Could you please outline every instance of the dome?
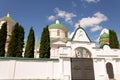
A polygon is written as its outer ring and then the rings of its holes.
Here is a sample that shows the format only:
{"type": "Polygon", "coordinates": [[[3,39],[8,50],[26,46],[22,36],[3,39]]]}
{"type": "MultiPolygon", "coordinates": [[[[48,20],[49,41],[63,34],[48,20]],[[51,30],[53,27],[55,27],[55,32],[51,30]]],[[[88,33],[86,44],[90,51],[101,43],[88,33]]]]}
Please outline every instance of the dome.
{"type": "Polygon", "coordinates": [[[1,18],[0,20],[11,21],[15,23],[15,21],[10,17],[4,16],[6,17],[1,18]]]}
{"type": "Polygon", "coordinates": [[[49,29],[61,29],[67,31],[69,30],[62,24],[51,24],[49,27],[49,29]]]}
{"type": "Polygon", "coordinates": [[[99,37],[102,38],[109,38],[109,34],[105,33],[104,33],[99,37]]]}
{"type": "Polygon", "coordinates": [[[8,11],[7,16],[5,16],[2,18],[0,18],[0,21],[4,21],[2,20],[11,22],[15,23],[15,22],[10,16],[10,11],[9,13],[8,11]]]}

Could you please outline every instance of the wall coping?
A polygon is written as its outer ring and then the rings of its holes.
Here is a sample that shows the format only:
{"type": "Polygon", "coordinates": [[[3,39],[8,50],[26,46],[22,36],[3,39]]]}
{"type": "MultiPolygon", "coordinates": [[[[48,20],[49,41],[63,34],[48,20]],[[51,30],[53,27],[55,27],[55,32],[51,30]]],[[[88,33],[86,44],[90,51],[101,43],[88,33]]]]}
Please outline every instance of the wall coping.
{"type": "Polygon", "coordinates": [[[0,60],[32,60],[45,61],[59,61],[59,59],[55,58],[26,58],[14,57],[0,57],[0,60]]]}

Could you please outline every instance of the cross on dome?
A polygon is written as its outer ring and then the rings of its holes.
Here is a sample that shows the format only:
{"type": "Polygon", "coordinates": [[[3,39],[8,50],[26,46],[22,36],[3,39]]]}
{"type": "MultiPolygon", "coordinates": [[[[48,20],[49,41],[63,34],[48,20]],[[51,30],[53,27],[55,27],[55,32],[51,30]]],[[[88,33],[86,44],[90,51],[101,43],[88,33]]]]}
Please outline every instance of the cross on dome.
{"type": "Polygon", "coordinates": [[[56,23],[56,24],[60,24],[60,22],[57,18],[56,23]]]}
{"type": "Polygon", "coordinates": [[[10,11],[8,11],[7,16],[8,17],[10,17],[10,11]]]}

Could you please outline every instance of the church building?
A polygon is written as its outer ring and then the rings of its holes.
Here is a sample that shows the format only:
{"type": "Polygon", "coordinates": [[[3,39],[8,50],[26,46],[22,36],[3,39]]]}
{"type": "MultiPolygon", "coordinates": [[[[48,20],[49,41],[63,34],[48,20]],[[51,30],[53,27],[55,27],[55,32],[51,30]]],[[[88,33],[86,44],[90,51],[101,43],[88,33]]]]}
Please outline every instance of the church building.
{"type": "MultiPolygon", "coordinates": [[[[78,25],[73,34],[71,38],[68,37],[68,33],[69,31],[65,25],[61,24],[59,20],[56,20],[55,24],[53,24],[49,25],[50,39],[51,48],[50,55],[50,59],[47,59],[39,58],[39,54],[37,50],[35,53],[35,58],[31,59],[32,58],[27,59],[29,58],[0,58],[0,79],[9,79],[13,80],[22,79],[26,80],[30,79],[50,80],[120,80],[120,49],[114,49],[110,48],[109,43],[109,32],[108,34],[105,30],[103,33],[104,34],[100,34],[99,43],[100,47],[96,47],[96,43],[91,41],[89,36],[85,30],[81,27],[80,23],[78,23],[78,25]]],[[[8,31],[8,35],[7,39],[11,35],[12,27],[15,23],[15,21],[11,18],[9,12],[8,15],[0,19],[0,24],[1,24],[6,21],[8,22],[9,26],[7,27],[8,31]]]]}
{"type": "Polygon", "coordinates": [[[1,18],[0,19],[0,30],[2,25],[2,24],[6,22],[7,22],[7,36],[6,47],[6,51],[10,40],[10,38],[12,34],[11,34],[14,26],[16,22],[11,18],[10,12],[8,12],[7,15],[1,18]]]}
{"type": "Polygon", "coordinates": [[[95,80],[119,80],[120,78],[120,68],[119,70],[120,64],[120,49],[114,49],[110,48],[109,43],[109,31],[102,31],[104,32],[100,35],[99,42],[99,47],[96,47],[96,44],[90,40],[90,39],[86,32],[80,25],[80,23],[78,23],[78,27],[75,30],[73,35],[71,39],[69,39],[67,35],[68,35],[68,29],[64,25],[60,24],[59,20],[56,20],[56,24],[53,24],[49,26],[50,35],[51,39],[51,58],[62,58],[63,60],[63,61],[67,59],[70,60],[71,72],[71,79],[74,80],[88,80],[86,79],[95,80]]]}

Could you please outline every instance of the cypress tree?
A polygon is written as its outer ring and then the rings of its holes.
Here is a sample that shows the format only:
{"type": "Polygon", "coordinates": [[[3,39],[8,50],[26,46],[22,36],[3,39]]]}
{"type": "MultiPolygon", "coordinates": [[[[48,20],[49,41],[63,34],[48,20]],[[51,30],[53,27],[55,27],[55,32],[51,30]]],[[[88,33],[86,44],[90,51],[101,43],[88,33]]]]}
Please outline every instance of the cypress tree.
{"type": "Polygon", "coordinates": [[[109,44],[111,48],[119,48],[119,43],[117,35],[115,31],[113,30],[109,30],[109,44]]]}
{"type": "Polygon", "coordinates": [[[3,25],[1,26],[0,33],[0,56],[3,56],[1,57],[5,56],[5,47],[7,35],[7,22],[3,23],[3,25]]]}
{"type": "Polygon", "coordinates": [[[23,51],[24,39],[24,31],[23,27],[18,24],[20,23],[16,23],[12,32],[11,40],[10,41],[8,47],[7,56],[10,57],[22,57],[22,51],[23,53],[22,49],[23,51]]]}
{"type": "Polygon", "coordinates": [[[49,35],[48,24],[43,30],[41,37],[40,47],[39,51],[40,53],[39,57],[42,58],[50,58],[50,36],[49,35]]]}
{"type": "Polygon", "coordinates": [[[18,35],[19,29],[18,30],[19,26],[19,25],[20,24],[16,23],[12,32],[11,40],[10,41],[8,47],[7,56],[10,57],[16,57],[16,55],[18,51],[17,47],[18,45],[18,35]]]}
{"type": "Polygon", "coordinates": [[[35,42],[34,31],[32,27],[30,28],[32,29],[30,29],[27,41],[27,44],[25,50],[24,57],[30,58],[34,58],[34,48],[35,42]]]}
{"type": "Polygon", "coordinates": [[[22,57],[22,55],[24,44],[24,29],[20,24],[19,27],[19,31],[18,38],[19,36],[18,41],[18,46],[17,47],[18,51],[16,55],[16,57],[22,57]]]}

